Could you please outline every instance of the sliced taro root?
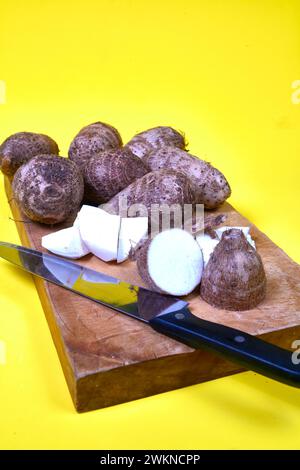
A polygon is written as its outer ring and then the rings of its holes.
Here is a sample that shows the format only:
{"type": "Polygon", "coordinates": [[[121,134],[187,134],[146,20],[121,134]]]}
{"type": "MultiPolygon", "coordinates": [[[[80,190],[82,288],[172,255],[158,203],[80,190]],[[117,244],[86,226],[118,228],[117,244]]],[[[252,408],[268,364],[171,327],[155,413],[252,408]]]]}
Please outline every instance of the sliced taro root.
{"type": "Polygon", "coordinates": [[[120,263],[126,260],[129,256],[131,252],[141,241],[147,237],[148,231],[148,217],[138,217],[136,218],[122,218],[120,228],[118,245],[117,262],[120,263]]]}
{"type": "Polygon", "coordinates": [[[82,257],[89,253],[90,251],[81,238],[79,228],[74,226],[68,228],[57,231],[58,232],[51,233],[42,237],[42,246],[52,253],[69,258],[77,259],[82,257]]]}
{"type": "Polygon", "coordinates": [[[159,292],[177,296],[186,295],[193,291],[200,282],[203,268],[203,258],[201,249],[191,234],[181,229],[172,229],[161,232],[152,239],[147,240],[136,252],[137,267],[142,279],[150,289],[159,292]]]}
{"type": "Polygon", "coordinates": [[[95,211],[90,210],[86,210],[80,213],[78,217],[80,234],[84,243],[93,254],[106,262],[116,260],[117,258],[120,223],[121,218],[116,215],[112,215],[99,208],[95,208],[95,211]]]}
{"type": "Polygon", "coordinates": [[[196,237],[196,240],[200,247],[202,251],[203,257],[204,266],[206,266],[216,246],[218,245],[219,241],[218,239],[214,238],[207,234],[201,234],[196,237]]]}

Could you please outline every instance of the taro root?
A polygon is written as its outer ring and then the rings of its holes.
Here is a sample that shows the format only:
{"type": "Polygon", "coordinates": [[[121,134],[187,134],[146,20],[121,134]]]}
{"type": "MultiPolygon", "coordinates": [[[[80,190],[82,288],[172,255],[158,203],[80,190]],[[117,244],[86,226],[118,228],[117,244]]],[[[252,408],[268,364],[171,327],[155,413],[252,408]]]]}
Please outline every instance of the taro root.
{"type": "Polygon", "coordinates": [[[57,255],[62,256],[69,258],[77,259],[82,257],[89,253],[90,251],[84,243],[81,238],[80,234],[79,227],[75,226],[72,226],[67,228],[59,230],[53,233],[50,233],[42,237],[42,247],[46,248],[49,251],[57,255]]]}
{"type": "Polygon", "coordinates": [[[118,148],[122,146],[122,140],[118,131],[111,125],[101,122],[97,122],[82,128],[72,141],[69,150],[69,158],[74,161],[84,170],[87,161],[94,155],[100,152],[118,148]]]}
{"type": "Polygon", "coordinates": [[[159,126],[147,130],[137,134],[127,143],[125,147],[129,149],[139,158],[143,158],[147,155],[152,151],[162,146],[167,145],[177,147],[181,149],[186,149],[186,144],[184,136],[182,133],[177,131],[171,127],[165,126],[159,126]]]}
{"type": "MultiPolygon", "coordinates": [[[[148,231],[148,217],[125,218],[121,218],[117,215],[110,214],[98,207],[82,205],[73,224],[73,228],[79,230],[82,244],[92,253],[96,256],[105,261],[111,261],[117,259],[118,264],[124,261],[129,257],[132,250],[142,239],[146,238],[148,231]]],[[[65,229],[50,235],[46,236],[47,241],[58,241],[55,235],[64,235],[64,240],[68,234],[65,229]]],[[[65,245],[70,245],[67,241],[64,245],[57,248],[61,251],[65,248],[65,245]]],[[[74,245],[74,236],[71,243],[74,245]]],[[[79,244],[75,238],[77,247],[79,244]]],[[[49,242],[48,246],[42,245],[49,249],[49,242]]]]}
{"type": "Polygon", "coordinates": [[[54,154],[58,155],[59,151],[57,143],[47,135],[28,132],[19,132],[8,137],[0,146],[0,161],[1,171],[8,176],[13,176],[14,174],[21,165],[29,160],[33,157],[40,154],[54,154]]]}
{"type": "Polygon", "coordinates": [[[99,153],[91,157],[87,162],[83,172],[85,183],[85,199],[93,203],[100,204],[109,201],[112,197],[125,188],[134,181],[148,173],[148,169],[140,159],[127,149],[114,149],[99,153]]]}
{"type": "Polygon", "coordinates": [[[148,167],[152,171],[163,169],[171,169],[179,171],[186,175],[190,180],[194,188],[195,196],[195,202],[199,204],[204,204],[206,209],[214,209],[221,205],[231,194],[231,189],[224,175],[209,163],[196,157],[181,149],[173,146],[164,146],[149,153],[143,160],[148,167]]]}
{"type": "Polygon", "coordinates": [[[139,245],[142,241],[146,239],[148,234],[148,217],[141,217],[129,218],[123,217],[125,218],[121,218],[121,223],[119,233],[118,245],[117,258],[117,262],[120,263],[124,261],[129,258],[135,247],[139,245]]]}
{"type": "Polygon", "coordinates": [[[241,230],[235,229],[230,229],[223,233],[221,240],[214,250],[204,270],[200,291],[202,298],[207,302],[215,307],[223,309],[240,311],[254,308],[264,299],[266,292],[266,277],[262,261],[260,256],[254,248],[249,244],[241,230]]]}
{"type": "Polygon", "coordinates": [[[196,236],[196,240],[202,250],[204,265],[205,268],[216,246],[218,245],[219,241],[217,238],[213,238],[208,234],[204,232],[196,236]]]}
{"type": "Polygon", "coordinates": [[[141,277],[146,284],[151,290],[172,295],[179,296],[186,295],[193,291],[200,282],[203,268],[203,259],[202,252],[198,244],[192,235],[186,231],[181,229],[176,228],[174,229],[166,230],[156,235],[153,239],[149,239],[136,250],[135,255],[138,270],[141,277]]]}
{"type": "Polygon", "coordinates": [[[31,220],[47,224],[55,224],[64,221],[72,214],[77,212],[83,197],[84,186],[82,174],[80,170],[75,163],[65,158],[53,155],[40,155],[33,158],[19,168],[14,177],[12,185],[13,194],[20,208],[31,220]]]}
{"type": "Polygon", "coordinates": [[[184,204],[192,204],[194,201],[194,194],[190,183],[187,177],[182,173],[172,170],[161,170],[148,173],[142,177],[133,182],[122,191],[117,194],[107,203],[103,205],[103,208],[110,213],[119,214],[122,207],[122,202],[125,198],[128,209],[134,205],[142,205],[147,211],[147,215],[143,211],[136,213],[120,214],[123,216],[151,216],[150,211],[154,204],[160,206],[165,205],[170,206],[176,204],[183,208],[184,204]]]}
{"type": "Polygon", "coordinates": [[[108,262],[117,259],[119,233],[120,231],[121,218],[117,215],[112,215],[101,209],[95,207],[91,209],[89,206],[83,205],[77,217],[78,224],[81,237],[82,240],[89,250],[93,254],[104,261],[108,262]]]}

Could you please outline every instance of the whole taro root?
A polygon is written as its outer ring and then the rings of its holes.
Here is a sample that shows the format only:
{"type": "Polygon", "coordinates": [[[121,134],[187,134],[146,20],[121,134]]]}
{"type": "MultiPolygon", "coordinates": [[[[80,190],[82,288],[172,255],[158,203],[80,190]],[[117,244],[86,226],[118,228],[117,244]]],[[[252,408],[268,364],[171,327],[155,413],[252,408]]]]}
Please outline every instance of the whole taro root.
{"type": "Polygon", "coordinates": [[[75,162],[83,171],[88,161],[93,155],[106,150],[116,149],[122,146],[122,140],[118,131],[111,125],[101,122],[96,122],[82,128],[72,141],[69,150],[69,159],[75,162]]]}
{"type": "Polygon", "coordinates": [[[85,200],[98,204],[109,201],[112,197],[125,188],[134,181],[148,173],[148,169],[141,160],[137,157],[128,149],[123,148],[104,151],[91,157],[87,162],[83,172],[85,183],[85,200]]]}
{"type": "Polygon", "coordinates": [[[186,175],[193,186],[195,194],[195,202],[199,204],[204,204],[206,209],[214,209],[221,205],[231,194],[231,190],[228,182],[223,174],[209,163],[194,156],[185,151],[173,146],[165,146],[153,151],[144,157],[143,162],[153,171],[164,169],[171,169],[179,171],[186,175]]]}
{"type": "Polygon", "coordinates": [[[12,185],[13,194],[20,208],[31,220],[47,224],[55,224],[64,221],[72,214],[77,212],[83,197],[84,186],[82,174],[80,170],[75,163],[65,158],[53,155],[40,155],[33,158],[19,168],[14,177],[12,185]]]}
{"type": "Polygon", "coordinates": [[[223,233],[221,240],[214,250],[203,273],[200,290],[201,295],[204,300],[215,307],[223,309],[240,311],[254,308],[264,299],[266,292],[266,276],[261,258],[257,252],[247,241],[242,231],[238,229],[229,229],[223,233]]]}
{"type": "Polygon", "coordinates": [[[28,132],[20,132],[10,136],[4,141],[0,147],[0,161],[1,171],[8,176],[12,176],[22,164],[28,161],[33,157],[40,154],[54,154],[58,155],[59,151],[57,143],[47,135],[28,132]]]}
{"type": "Polygon", "coordinates": [[[177,171],[171,170],[158,170],[146,174],[132,183],[123,190],[118,193],[103,206],[106,211],[115,214],[119,214],[122,200],[126,199],[128,208],[141,204],[146,208],[149,218],[151,214],[152,205],[156,205],[160,206],[167,205],[167,206],[178,205],[183,209],[184,204],[193,204],[194,200],[194,194],[189,179],[183,174],[177,171]]]}
{"type": "Polygon", "coordinates": [[[183,134],[177,131],[171,127],[165,126],[158,126],[139,133],[134,136],[126,145],[125,147],[131,150],[134,154],[140,158],[144,158],[146,156],[151,152],[159,147],[167,145],[177,147],[181,149],[185,149],[186,145],[185,139],[183,134]]]}

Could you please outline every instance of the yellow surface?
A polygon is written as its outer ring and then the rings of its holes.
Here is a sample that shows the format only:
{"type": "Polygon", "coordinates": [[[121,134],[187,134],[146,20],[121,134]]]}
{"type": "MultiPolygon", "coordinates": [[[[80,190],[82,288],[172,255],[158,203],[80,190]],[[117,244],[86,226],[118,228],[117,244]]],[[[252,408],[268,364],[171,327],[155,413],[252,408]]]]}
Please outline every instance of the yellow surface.
{"type": "MultiPolygon", "coordinates": [[[[28,130],[48,133],[59,142],[62,154],[66,154],[70,140],[80,127],[96,120],[111,121],[121,132],[126,142],[137,130],[160,124],[170,124],[185,131],[192,151],[211,161],[226,174],[233,188],[232,203],[261,228],[296,260],[300,263],[299,229],[300,81],[300,5],[298,0],[123,0],[75,0],[15,1],[1,0],[0,29],[0,76],[2,95],[0,109],[0,140],[17,131],[28,130]]],[[[300,440],[300,392],[251,373],[247,373],[118,406],[81,415],[75,413],[34,285],[29,276],[0,260],[0,448],[298,448],[300,440]]],[[[1,186],[0,225],[1,239],[18,243],[19,239],[1,186]]]]}

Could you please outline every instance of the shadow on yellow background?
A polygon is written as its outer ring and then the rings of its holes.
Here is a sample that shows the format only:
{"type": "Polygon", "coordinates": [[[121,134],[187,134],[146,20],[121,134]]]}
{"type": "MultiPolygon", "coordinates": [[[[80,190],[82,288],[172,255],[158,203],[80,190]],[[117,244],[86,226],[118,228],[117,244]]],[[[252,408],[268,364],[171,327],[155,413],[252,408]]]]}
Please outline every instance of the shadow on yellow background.
{"type": "MultiPolygon", "coordinates": [[[[186,132],[190,151],[210,161],[224,172],[232,186],[233,192],[230,202],[255,223],[296,260],[300,261],[299,235],[300,157],[300,81],[300,3],[296,0],[186,0],[139,0],[5,1],[1,2],[0,33],[0,141],[12,133],[23,130],[47,133],[59,142],[62,154],[66,155],[70,141],[80,127],[96,120],[104,120],[118,127],[125,142],[136,132],[155,125],[171,125],[186,132]]],[[[26,274],[12,276],[10,267],[0,262],[0,341],[5,344],[6,364],[0,363],[0,447],[7,448],[279,448],[299,447],[300,427],[299,392],[251,373],[244,374],[79,416],[75,414],[34,286],[26,274]]],[[[18,243],[18,236],[7,205],[2,184],[0,212],[1,239],[18,243]]]]}

